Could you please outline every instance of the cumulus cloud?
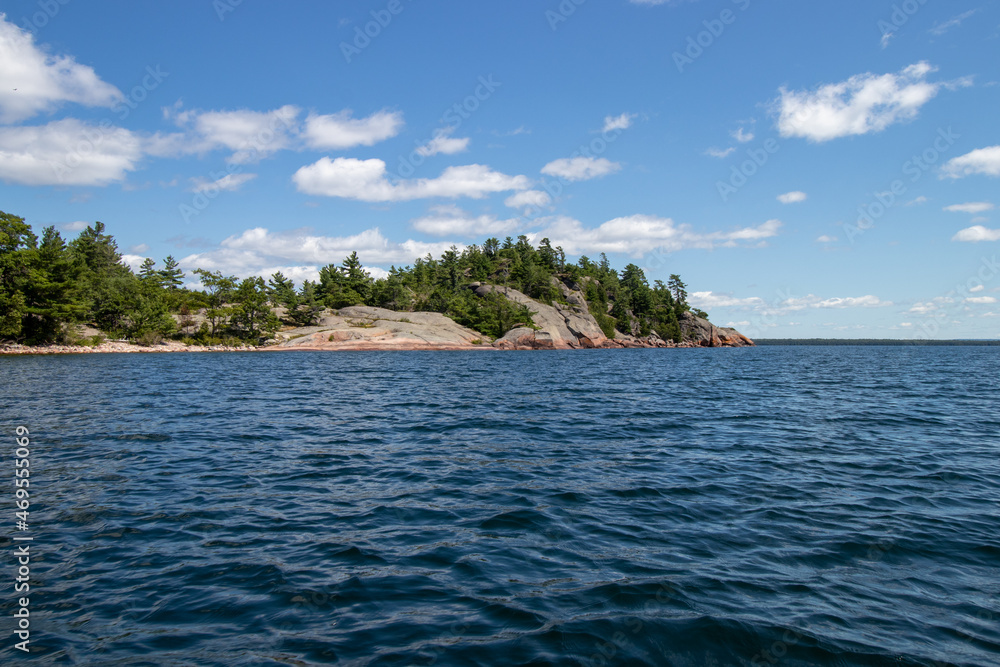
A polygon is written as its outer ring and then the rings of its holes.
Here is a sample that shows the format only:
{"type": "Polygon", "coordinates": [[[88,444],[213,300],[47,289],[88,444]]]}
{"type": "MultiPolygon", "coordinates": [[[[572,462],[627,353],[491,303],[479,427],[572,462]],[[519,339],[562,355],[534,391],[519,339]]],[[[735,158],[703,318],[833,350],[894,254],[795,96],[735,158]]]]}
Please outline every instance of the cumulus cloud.
{"type": "Polygon", "coordinates": [[[32,117],[39,113],[52,111],[67,102],[93,107],[111,107],[125,99],[124,95],[115,87],[101,80],[92,68],[78,63],[70,56],[55,56],[44,52],[35,45],[33,36],[7,20],[5,14],[0,13],[0,123],[16,123],[32,117]]]}
{"type": "Polygon", "coordinates": [[[638,257],[657,249],[670,252],[689,248],[710,249],[718,247],[734,247],[742,245],[757,245],[777,234],[782,222],[772,219],[758,226],[728,231],[702,232],[696,231],[688,225],[677,225],[672,219],[641,215],[611,219],[595,228],[587,228],[579,221],[566,217],[557,217],[544,220],[545,227],[537,236],[550,238],[554,245],[562,245],[568,254],[579,254],[599,252],[616,252],[638,257]]]}
{"type": "Polygon", "coordinates": [[[535,190],[526,190],[512,195],[505,200],[505,205],[511,208],[522,209],[534,207],[541,208],[549,205],[552,200],[549,194],[543,191],[535,190]]]}
{"type": "Polygon", "coordinates": [[[274,110],[261,112],[249,110],[221,111],[180,111],[179,105],[164,110],[164,116],[182,128],[184,132],[154,135],[147,141],[146,152],[158,156],[173,156],[203,153],[218,149],[227,149],[233,151],[229,163],[240,164],[253,163],[278,151],[292,147],[298,128],[299,109],[291,104],[274,110]]]}
{"type": "Polygon", "coordinates": [[[972,304],[993,304],[998,302],[997,298],[990,296],[983,296],[981,297],[969,297],[965,299],[965,303],[972,304]]]}
{"type": "Polygon", "coordinates": [[[294,174],[293,179],[299,191],[305,194],[344,198],[370,202],[394,202],[436,197],[453,198],[465,197],[480,198],[492,193],[528,189],[530,182],[525,176],[509,176],[478,164],[449,167],[439,177],[432,179],[414,179],[389,182],[385,162],[378,159],[361,160],[350,158],[338,158],[334,160],[324,157],[315,163],[301,168],[294,174]]]}
{"type": "Polygon", "coordinates": [[[426,144],[417,149],[418,154],[429,157],[439,154],[454,154],[466,151],[470,142],[470,138],[455,138],[450,136],[456,127],[449,127],[436,132],[433,138],[426,144]]]}
{"type": "Polygon", "coordinates": [[[958,204],[945,207],[943,210],[950,212],[959,212],[971,214],[975,214],[991,210],[995,207],[992,203],[984,202],[969,202],[971,203],[958,204]]]}
{"type": "Polygon", "coordinates": [[[355,250],[365,266],[405,265],[429,253],[437,257],[454,244],[446,242],[431,243],[409,240],[399,243],[389,241],[376,227],[351,236],[337,237],[317,235],[308,230],[296,230],[285,232],[273,232],[257,227],[227,238],[214,250],[190,255],[179,261],[184,269],[204,268],[211,271],[218,270],[243,277],[254,275],[268,276],[277,269],[299,281],[302,277],[314,280],[319,268],[331,263],[338,264],[355,250]]]}
{"type": "Polygon", "coordinates": [[[958,178],[976,174],[1000,177],[1000,145],[975,150],[948,161],[942,168],[942,173],[945,177],[958,178]]]}
{"type": "Polygon", "coordinates": [[[325,150],[343,150],[359,146],[371,146],[397,135],[404,125],[402,113],[383,110],[364,118],[354,119],[350,110],[345,110],[336,114],[328,115],[311,115],[306,119],[303,137],[310,148],[325,150]]]}
{"type": "Polygon", "coordinates": [[[581,157],[558,159],[547,164],[542,168],[541,173],[557,177],[569,181],[581,181],[601,177],[618,171],[622,166],[605,158],[581,157]]]}
{"type": "Polygon", "coordinates": [[[764,300],[759,297],[738,298],[728,294],[717,294],[711,291],[693,293],[688,297],[691,304],[700,309],[708,311],[717,308],[732,308],[755,309],[763,307],[766,305],[764,300]]]}
{"type": "Polygon", "coordinates": [[[624,113],[618,116],[607,116],[605,119],[602,131],[606,132],[629,129],[635,116],[635,114],[624,113]]]}
{"type": "Polygon", "coordinates": [[[921,107],[936,95],[942,84],[928,82],[925,77],[936,69],[923,61],[905,68],[897,74],[876,75],[871,73],[856,75],[843,82],[824,85],[813,91],[791,91],[781,87],[779,98],[772,104],[778,116],[777,126],[782,136],[805,138],[815,142],[823,142],[842,137],[882,131],[893,124],[915,118],[921,107]]]}
{"type": "Polygon", "coordinates": [[[203,179],[194,179],[193,183],[192,192],[198,192],[237,191],[245,184],[257,177],[257,174],[248,173],[246,174],[228,174],[221,178],[214,181],[210,181],[203,179]]]}
{"type": "Polygon", "coordinates": [[[990,229],[980,225],[974,225],[974,226],[961,230],[952,237],[952,241],[969,242],[977,243],[984,241],[996,241],[1000,240],[1000,229],[990,229]]]}
{"type": "Polygon", "coordinates": [[[412,226],[417,230],[434,236],[443,237],[448,236],[469,238],[487,236],[504,236],[512,234],[517,231],[519,224],[517,219],[500,220],[490,215],[473,216],[456,206],[440,206],[432,209],[431,214],[413,221],[412,226]]]}
{"type": "Polygon", "coordinates": [[[835,237],[827,235],[823,235],[817,238],[817,242],[822,243],[832,243],[837,241],[838,239],[835,237]]]}
{"type": "Polygon", "coordinates": [[[808,197],[806,193],[799,191],[788,192],[777,197],[778,201],[784,204],[798,203],[806,200],[808,197]]]}
{"type": "Polygon", "coordinates": [[[141,139],[128,130],[112,127],[103,128],[73,119],[67,119],[40,126],[0,128],[0,179],[7,182],[33,186],[52,185],[101,186],[125,180],[128,172],[135,170],[143,154],[141,139]]]}

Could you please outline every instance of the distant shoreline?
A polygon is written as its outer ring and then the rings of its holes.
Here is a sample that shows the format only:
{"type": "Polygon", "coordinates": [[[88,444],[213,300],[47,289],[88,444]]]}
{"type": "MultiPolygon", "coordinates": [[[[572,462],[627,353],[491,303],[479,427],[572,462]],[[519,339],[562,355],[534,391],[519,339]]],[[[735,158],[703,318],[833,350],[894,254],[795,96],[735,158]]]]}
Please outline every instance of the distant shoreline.
{"type": "Polygon", "coordinates": [[[754,339],[756,346],[895,346],[968,346],[985,347],[1000,346],[1000,340],[984,339],[977,339],[965,340],[961,339],[943,340],[884,339],[815,339],[754,339]]]}

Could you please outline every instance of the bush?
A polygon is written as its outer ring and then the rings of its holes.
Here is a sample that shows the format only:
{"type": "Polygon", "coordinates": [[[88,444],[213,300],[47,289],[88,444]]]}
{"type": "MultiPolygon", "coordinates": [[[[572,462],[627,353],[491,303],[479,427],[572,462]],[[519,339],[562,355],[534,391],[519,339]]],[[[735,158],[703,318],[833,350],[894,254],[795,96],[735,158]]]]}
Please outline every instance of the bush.
{"type": "Polygon", "coordinates": [[[151,331],[146,331],[135,338],[135,344],[145,347],[157,345],[163,341],[163,336],[157,332],[151,331]]]}

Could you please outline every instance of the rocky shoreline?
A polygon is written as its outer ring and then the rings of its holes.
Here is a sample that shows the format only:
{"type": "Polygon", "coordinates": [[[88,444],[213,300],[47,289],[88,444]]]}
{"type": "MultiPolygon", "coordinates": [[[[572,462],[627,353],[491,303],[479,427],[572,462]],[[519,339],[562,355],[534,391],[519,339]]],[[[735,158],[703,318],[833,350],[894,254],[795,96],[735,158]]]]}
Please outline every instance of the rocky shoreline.
{"type": "Polygon", "coordinates": [[[31,346],[12,344],[0,346],[0,355],[41,355],[64,354],[115,354],[138,353],[160,353],[239,352],[258,351],[265,348],[252,346],[226,346],[222,345],[208,346],[187,345],[173,341],[150,346],[142,346],[125,342],[107,342],[94,346],[67,345],[31,346]]]}
{"type": "Polygon", "coordinates": [[[314,326],[287,329],[276,334],[273,340],[261,346],[199,346],[170,341],[151,346],[141,346],[119,341],[107,341],[93,347],[58,345],[43,347],[15,345],[0,346],[0,355],[36,354],[254,352],[259,351],[348,351],[487,350],[500,351],[523,350],[748,347],[755,343],[733,329],[719,327],[686,311],[679,321],[684,342],[667,341],[656,334],[638,336],[616,332],[614,338],[608,338],[591,312],[581,291],[559,283],[563,298],[551,305],[539,302],[516,290],[475,282],[469,286],[481,297],[496,293],[513,302],[527,306],[532,313],[533,326],[517,326],[496,340],[459,324],[443,314],[432,312],[402,312],[367,306],[355,306],[324,312],[314,326]]]}

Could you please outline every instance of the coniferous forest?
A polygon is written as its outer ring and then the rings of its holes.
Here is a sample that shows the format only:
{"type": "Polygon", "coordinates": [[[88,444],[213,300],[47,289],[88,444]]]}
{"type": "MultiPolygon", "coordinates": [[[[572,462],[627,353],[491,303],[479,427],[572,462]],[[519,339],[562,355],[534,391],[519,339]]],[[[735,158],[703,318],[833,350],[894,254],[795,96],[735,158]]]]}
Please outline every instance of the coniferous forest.
{"type": "Polygon", "coordinates": [[[548,305],[564,299],[558,281],[582,291],[592,314],[610,339],[618,332],[644,336],[654,332],[666,340],[681,341],[680,316],[689,310],[704,318],[708,315],[688,306],[686,287],[678,275],[650,284],[641,268],[631,263],[620,272],[612,268],[603,252],[597,262],[583,255],[576,263],[568,263],[564,251],[543,238],[535,248],[526,237],[493,239],[460,250],[454,246],[436,259],[428,255],[403,268],[392,267],[386,277],[374,279],[363,267],[356,251],[339,263],[322,267],[317,282],[306,281],[298,287],[279,272],[268,278],[230,276],[197,268],[187,276],[171,255],[158,262],[147,258],[137,273],[124,264],[115,240],[98,221],[68,241],[52,226],[37,235],[23,218],[0,211],[0,340],[36,345],[52,343],[96,344],[103,335],[150,345],[168,337],[196,344],[261,342],[283,326],[308,326],[317,322],[324,310],[356,305],[375,306],[397,311],[429,311],[443,313],[458,322],[495,339],[516,326],[532,326],[531,309],[494,293],[480,298],[468,285],[478,281],[518,290],[548,305]],[[103,333],[93,339],[81,339],[78,325],[88,325],[103,333]],[[202,286],[200,290],[185,288],[185,282],[202,286]]]}

